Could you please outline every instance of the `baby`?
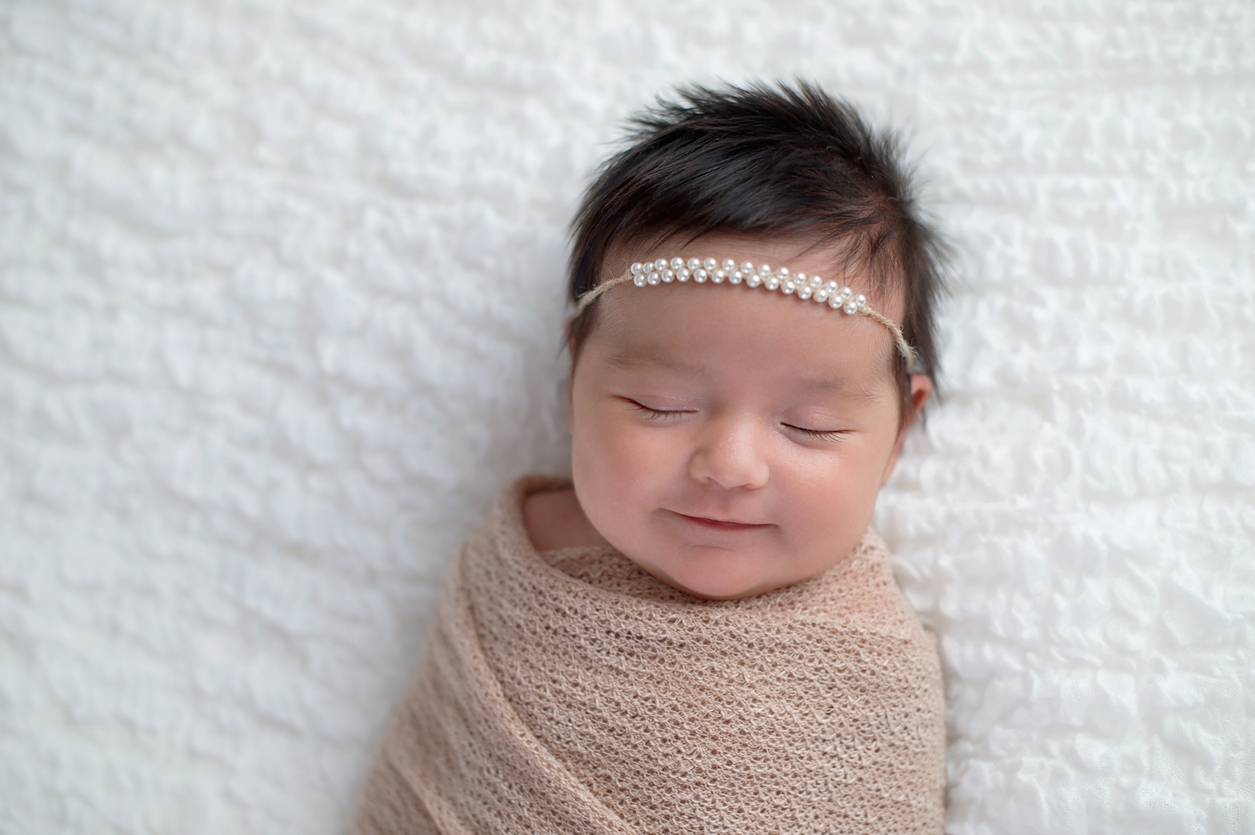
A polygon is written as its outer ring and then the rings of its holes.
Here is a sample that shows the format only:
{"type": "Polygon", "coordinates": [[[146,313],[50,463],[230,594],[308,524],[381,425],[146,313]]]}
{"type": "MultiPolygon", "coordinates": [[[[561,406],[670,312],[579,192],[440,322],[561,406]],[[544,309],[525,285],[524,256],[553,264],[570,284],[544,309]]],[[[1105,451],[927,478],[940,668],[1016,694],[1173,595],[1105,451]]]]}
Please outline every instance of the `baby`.
{"type": "Polygon", "coordinates": [[[363,794],[356,833],[941,832],[944,734],[941,676],[935,647],[894,584],[883,544],[868,528],[878,491],[894,468],[903,437],[932,391],[936,368],[932,312],[940,289],[938,243],[913,204],[892,137],[872,131],[849,106],[804,83],[791,87],[695,89],[636,118],[632,145],[608,162],[587,192],[575,222],[570,288],[572,480],[530,477],[512,485],[458,555],[445,584],[419,679],[394,716],[363,794]]]}

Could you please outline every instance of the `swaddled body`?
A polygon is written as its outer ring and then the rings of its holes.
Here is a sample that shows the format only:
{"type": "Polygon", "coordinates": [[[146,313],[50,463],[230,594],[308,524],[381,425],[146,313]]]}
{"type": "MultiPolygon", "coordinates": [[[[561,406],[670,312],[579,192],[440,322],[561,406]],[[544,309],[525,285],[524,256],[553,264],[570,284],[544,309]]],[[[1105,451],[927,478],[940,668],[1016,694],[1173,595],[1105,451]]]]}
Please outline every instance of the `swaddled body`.
{"type": "Polygon", "coordinates": [[[869,532],[847,558],[820,576],[766,594],[726,602],[697,599],[662,583],[611,548],[595,546],[536,553],[523,529],[520,504],[527,492],[561,485],[532,478],[507,489],[479,531],[462,547],[444,590],[420,678],[396,714],[366,788],[357,833],[550,832],[643,833],[800,833],[937,832],[941,823],[944,731],[940,674],[935,649],[893,582],[883,544],[869,532]]]}

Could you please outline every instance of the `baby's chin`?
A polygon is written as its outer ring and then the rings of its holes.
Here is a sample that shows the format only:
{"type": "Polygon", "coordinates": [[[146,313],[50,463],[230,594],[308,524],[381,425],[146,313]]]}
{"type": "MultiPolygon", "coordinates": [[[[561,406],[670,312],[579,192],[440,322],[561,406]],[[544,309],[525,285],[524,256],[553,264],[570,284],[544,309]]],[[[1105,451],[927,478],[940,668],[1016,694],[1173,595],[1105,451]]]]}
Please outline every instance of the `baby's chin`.
{"type": "Polygon", "coordinates": [[[738,560],[725,554],[717,555],[678,566],[669,570],[658,562],[639,558],[625,552],[626,556],[642,569],[667,585],[696,598],[715,601],[743,599],[766,593],[790,584],[789,580],[767,577],[736,564],[738,560]]]}

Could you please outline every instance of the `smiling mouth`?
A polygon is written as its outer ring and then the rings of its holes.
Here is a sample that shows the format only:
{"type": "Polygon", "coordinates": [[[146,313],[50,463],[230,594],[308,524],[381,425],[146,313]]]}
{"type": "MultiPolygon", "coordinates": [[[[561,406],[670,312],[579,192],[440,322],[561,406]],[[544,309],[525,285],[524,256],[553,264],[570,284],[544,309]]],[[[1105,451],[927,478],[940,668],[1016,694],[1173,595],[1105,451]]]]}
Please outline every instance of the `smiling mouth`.
{"type": "Polygon", "coordinates": [[[737,530],[749,530],[770,527],[766,524],[748,523],[682,514],[677,512],[676,515],[689,522],[714,530],[732,531],[737,530]]]}

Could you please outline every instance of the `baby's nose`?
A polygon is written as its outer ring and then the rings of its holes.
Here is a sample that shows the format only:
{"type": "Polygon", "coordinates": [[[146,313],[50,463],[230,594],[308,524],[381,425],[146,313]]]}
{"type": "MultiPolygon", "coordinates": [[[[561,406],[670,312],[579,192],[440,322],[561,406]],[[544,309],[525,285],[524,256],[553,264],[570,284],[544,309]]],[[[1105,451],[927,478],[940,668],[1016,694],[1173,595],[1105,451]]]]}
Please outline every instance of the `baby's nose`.
{"type": "Polygon", "coordinates": [[[728,489],[744,488],[752,489],[764,486],[767,482],[769,469],[764,447],[765,441],[750,421],[727,419],[711,423],[708,431],[704,432],[690,458],[690,476],[699,483],[715,485],[728,489]]]}

